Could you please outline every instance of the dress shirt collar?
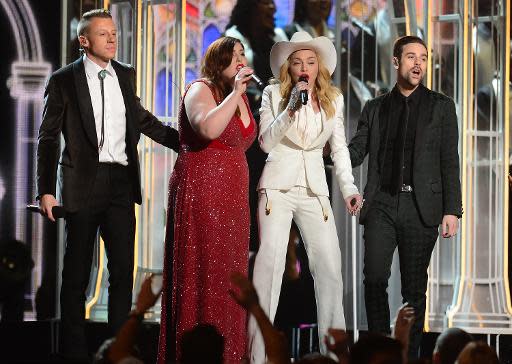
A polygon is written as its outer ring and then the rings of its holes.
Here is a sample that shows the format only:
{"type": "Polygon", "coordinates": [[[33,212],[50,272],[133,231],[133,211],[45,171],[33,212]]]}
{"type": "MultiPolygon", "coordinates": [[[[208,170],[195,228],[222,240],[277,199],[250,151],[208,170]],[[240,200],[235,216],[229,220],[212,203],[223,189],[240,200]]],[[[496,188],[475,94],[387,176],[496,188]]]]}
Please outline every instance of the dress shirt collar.
{"type": "Polygon", "coordinates": [[[402,103],[404,99],[408,99],[409,102],[411,102],[416,105],[418,104],[422,93],[425,91],[425,86],[424,86],[420,83],[416,89],[407,97],[402,94],[399,89],[397,84],[396,83],[394,87],[391,92],[391,93],[394,99],[402,103]]]}
{"type": "Polygon", "coordinates": [[[84,65],[86,74],[89,79],[97,79],[98,77],[98,73],[103,70],[103,69],[107,71],[107,75],[109,75],[116,78],[116,74],[111,62],[109,61],[106,67],[104,68],[101,67],[97,64],[87,57],[87,55],[84,55],[83,58],[84,65]]]}

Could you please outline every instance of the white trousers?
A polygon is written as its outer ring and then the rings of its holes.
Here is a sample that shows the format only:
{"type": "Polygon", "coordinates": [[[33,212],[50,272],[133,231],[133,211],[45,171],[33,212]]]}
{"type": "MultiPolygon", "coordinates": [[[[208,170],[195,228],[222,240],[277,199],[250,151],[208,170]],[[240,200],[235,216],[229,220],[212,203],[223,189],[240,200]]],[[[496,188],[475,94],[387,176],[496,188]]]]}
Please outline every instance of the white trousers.
{"type": "MultiPolygon", "coordinates": [[[[341,270],[341,253],[334,218],[328,197],[314,195],[309,189],[302,187],[295,187],[288,191],[268,190],[259,192],[258,216],[260,239],[260,246],[255,261],[253,283],[259,296],[260,304],[272,323],[277,310],[285,264],[292,218],[298,227],[306,248],[310,270],[314,280],[315,296],[316,300],[320,349],[322,354],[328,354],[323,340],[328,328],[346,329],[343,306],[343,286],[341,270]]],[[[266,362],[263,338],[255,320],[251,316],[248,329],[250,357],[252,364],[261,364],[266,362]]]]}

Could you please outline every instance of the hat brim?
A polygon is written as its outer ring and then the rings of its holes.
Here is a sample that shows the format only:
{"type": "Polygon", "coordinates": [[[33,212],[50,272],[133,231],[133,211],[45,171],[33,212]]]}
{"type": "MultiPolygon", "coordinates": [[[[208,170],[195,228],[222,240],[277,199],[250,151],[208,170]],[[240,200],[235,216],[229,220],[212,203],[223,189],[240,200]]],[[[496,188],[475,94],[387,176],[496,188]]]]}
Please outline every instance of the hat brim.
{"type": "Polygon", "coordinates": [[[274,44],[270,53],[270,64],[272,72],[275,78],[279,78],[281,67],[289,57],[293,53],[299,50],[309,49],[314,51],[321,58],[323,63],[331,75],[332,75],[336,67],[337,61],[337,53],[333,43],[327,37],[321,36],[308,41],[300,42],[281,41],[274,44]]]}

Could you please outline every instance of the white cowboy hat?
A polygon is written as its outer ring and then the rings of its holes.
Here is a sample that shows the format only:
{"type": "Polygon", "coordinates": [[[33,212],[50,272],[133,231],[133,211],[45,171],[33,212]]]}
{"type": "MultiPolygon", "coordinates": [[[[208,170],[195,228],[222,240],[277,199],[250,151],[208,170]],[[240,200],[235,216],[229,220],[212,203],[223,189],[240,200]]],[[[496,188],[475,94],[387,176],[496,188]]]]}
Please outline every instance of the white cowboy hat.
{"type": "Polygon", "coordinates": [[[329,73],[332,75],[336,67],[337,61],[337,55],[336,50],[331,40],[324,36],[312,38],[310,34],[304,31],[300,31],[293,34],[290,41],[281,41],[274,44],[270,53],[270,64],[272,72],[275,78],[279,78],[281,67],[292,53],[299,50],[308,49],[315,51],[322,60],[329,73]]]}

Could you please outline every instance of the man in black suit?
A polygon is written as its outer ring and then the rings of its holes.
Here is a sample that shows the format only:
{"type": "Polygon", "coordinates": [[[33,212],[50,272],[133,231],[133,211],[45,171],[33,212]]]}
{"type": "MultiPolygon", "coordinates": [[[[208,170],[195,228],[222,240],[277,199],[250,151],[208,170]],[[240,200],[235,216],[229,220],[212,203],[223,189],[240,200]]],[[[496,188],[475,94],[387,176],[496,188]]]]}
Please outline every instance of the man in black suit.
{"type": "Polygon", "coordinates": [[[112,331],[117,331],[126,319],[131,307],[132,300],[135,224],[134,203],[141,203],[140,171],[138,158],[137,145],[141,132],[159,143],[176,150],[178,146],[178,131],[163,125],[150,113],[142,107],[135,91],[135,71],[131,66],[114,61],[117,46],[116,26],[108,10],[98,9],[84,14],[77,29],[81,47],[85,50],[85,55],[73,63],[55,72],[50,78],[46,87],[42,124],[40,128],[37,156],[37,187],[41,210],[50,220],[55,221],[51,208],[58,204],[55,198],[56,184],[60,184],[63,206],[66,212],[66,245],[62,277],[61,300],[61,350],[65,356],[84,359],[88,356],[84,329],[85,293],[89,280],[94,245],[98,229],[104,241],[108,259],[109,285],[108,321],[112,331]],[[62,133],[65,144],[62,153],[59,144],[62,133]]]}
{"type": "Polygon", "coordinates": [[[420,38],[406,35],[395,42],[393,53],[393,64],[397,72],[397,83],[392,91],[370,101],[364,106],[358,125],[358,129],[349,146],[352,165],[358,167],[369,153],[367,184],[364,193],[365,202],[360,215],[360,223],[364,225],[365,251],[364,256],[364,279],[366,308],[369,330],[385,333],[390,333],[390,316],[387,289],[394,250],[398,247],[400,264],[403,303],[407,302],[415,311],[415,322],[411,330],[409,353],[410,358],[418,356],[424,320],[428,277],[427,271],[432,251],[439,234],[438,227],[442,224],[442,236],[446,238],[454,236],[458,228],[458,219],[462,214],[458,148],[458,126],[454,103],[450,98],[426,88],[421,83],[427,67],[428,53],[426,46],[420,38]]]}

